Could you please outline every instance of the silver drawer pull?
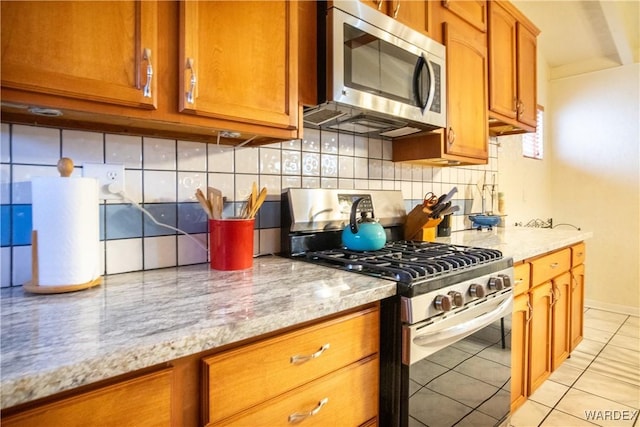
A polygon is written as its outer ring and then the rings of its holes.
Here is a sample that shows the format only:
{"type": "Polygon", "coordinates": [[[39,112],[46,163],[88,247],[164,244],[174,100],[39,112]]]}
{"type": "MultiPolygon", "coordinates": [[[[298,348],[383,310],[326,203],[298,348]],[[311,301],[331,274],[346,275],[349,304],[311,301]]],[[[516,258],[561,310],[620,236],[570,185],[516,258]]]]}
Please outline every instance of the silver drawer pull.
{"type": "Polygon", "coordinates": [[[194,103],[195,93],[195,89],[197,81],[196,74],[194,68],[193,59],[188,57],[187,61],[186,68],[191,71],[191,74],[189,90],[186,94],[186,99],[187,103],[192,104],[194,103]]]}
{"type": "Polygon", "coordinates": [[[555,262],[557,263],[554,263],[550,264],[550,268],[554,269],[558,267],[559,265],[559,263],[555,262]]]}
{"type": "Polygon", "coordinates": [[[524,282],[524,279],[516,279],[515,282],[516,285],[524,282]]]}
{"type": "Polygon", "coordinates": [[[147,79],[146,83],[143,88],[143,96],[148,98],[152,97],[151,90],[151,85],[153,74],[153,69],[151,61],[151,49],[145,48],[143,52],[143,60],[147,61],[147,79]]]}
{"type": "Polygon", "coordinates": [[[290,361],[291,364],[301,364],[313,359],[317,358],[323,354],[328,348],[329,350],[330,344],[328,343],[324,345],[318,350],[318,351],[310,355],[297,355],[291,356],[290,361]]]}
{"type": "Polygon", "coordinates": [[[321,410],[323,406],[327,404],[329,399],[325,398],[318,402],[318,405],[314,409],[309,412],[297,412],[289,415],[288,420],[289,423],[297,423],[315,415],[321,410]]]}

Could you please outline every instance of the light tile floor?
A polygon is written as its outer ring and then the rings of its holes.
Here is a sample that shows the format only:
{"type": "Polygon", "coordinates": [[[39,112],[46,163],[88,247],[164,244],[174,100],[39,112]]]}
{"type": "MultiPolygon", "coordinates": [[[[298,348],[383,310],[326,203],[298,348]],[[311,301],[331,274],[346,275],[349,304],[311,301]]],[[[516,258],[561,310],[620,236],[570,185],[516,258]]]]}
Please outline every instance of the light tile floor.
{"type": "Polygon", "coordinates": [[[584,338],[571,355],[529,399],[512,414],[511,425],[515,427],[533,427],[538,426],[561,427],[586,426],[640,426],[639,416],[640,406],[640,322],[638,317],[587,308],[585,312],[584,338]]]}

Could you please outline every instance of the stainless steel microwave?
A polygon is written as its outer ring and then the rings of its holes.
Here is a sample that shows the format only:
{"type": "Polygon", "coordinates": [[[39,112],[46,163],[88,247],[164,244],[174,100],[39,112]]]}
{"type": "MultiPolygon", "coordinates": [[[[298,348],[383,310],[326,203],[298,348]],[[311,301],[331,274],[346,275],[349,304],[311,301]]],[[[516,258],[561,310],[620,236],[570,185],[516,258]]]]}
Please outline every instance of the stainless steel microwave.
{"type": "Polygon", "coordinates": [[[446,47],[425,35],[402,24],[381,12],[358,1],[318,2],[318,105],[306,110],[304,116],[305,125],[359,134],[371,134],[391,138],[408,135],[422,131],[446,127],[446,47]]]}

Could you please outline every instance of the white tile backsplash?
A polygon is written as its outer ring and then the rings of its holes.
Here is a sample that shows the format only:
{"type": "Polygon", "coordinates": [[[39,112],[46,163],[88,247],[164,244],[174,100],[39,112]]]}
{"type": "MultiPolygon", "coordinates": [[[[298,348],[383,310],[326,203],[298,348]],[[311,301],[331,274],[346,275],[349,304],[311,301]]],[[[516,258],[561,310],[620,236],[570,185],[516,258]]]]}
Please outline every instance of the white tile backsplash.
{"type": "Polygon", "coordinates": [[[176,141],[174,140],[154,138],[145,137],[143,140],[143,163],[144,169],[172,170],[176,170],[176,141]]]}
{"type": "MultiPolygon", "coordinates": [[[[209,186],[219,188],[226,198],[224,216],[236,215],[249,194],[253,182],[268,189],[268,201],[277,201],[285,188],[319,188],[368,190],[373,189],[400,190],[406,200],[419,201],[428,190],[440,195],[458,185],[459,199],[472,199],[477,196],[476,183],[482,183],[487,169],[488,180],[497,171],[497,158],[493,155],[488,166],[442,168],[391,162],[392,142],[375,138],[304,129],[304,138],[256,147],[235,147],[208,143],[55,129],[3,124],[1,130],[0,175],[1,203],[10,207],[2,212],[12,212],[11,205],[27,205],[31,203],[31,177],[36,176],[57,176],[56,162],[62,154],[71,157],[76,161],[78,177],[81,173],[79,162],[121,163],[125,165],[125,194],[137,203],[190,203],[175,207],[181,224],[188,224],[192,236],[175,234],[152,237],[138,224],[117,224],[100,231],[109,240],[102,241],[104,269],[106,274],[208,262],[206,217],[185,216],[184,212],[196,212],[195,190],[209,186]]],[[[30,279],[30,245],[8,246],[2,247],[2,286],[21,284],[30,279]]],[[[254,232],[255,253],[279,252],[279,228],[271,228],[275,224],[272,212],[254,232]]],[[[113,200],[101,208],[104,223],[113,223],[114,212],[126,221],[136,211],[121,200],[113,200]]],[[[464,214],[452,217],[453,230],[467,227],[464,214]]],[[[155,206],[155,212],[172,212],[173,207],[155,206]]],[[[498,153],[497,145],[491,144],[491,154],[498,153]]]]}
{"type": "Polygon", "coordinates": [[[142,137],[136,136],[105,134],[105,163],[115,163],[124,164],[126,169],[142,169],[142,137]]]}
{"type": "Polygon", "coordinates": [[[62,147],[62,156],[71,158],[76,166],[81,166],[84,162],[93,163],[104,163],[104,153],[103,144],[104,134],[96,132],[77,131],[71,130],[62,130],[62,139],[64,143],[62,147]]]}
{"type": "Polygon", "coordinates": [[[176,202],[177,198],[176,189],[176,171],[167,171],[145,170],[143,173],[143,186],[144,190],[143,197],[145,203],[167,203],[176,202]]]}
{"type": "Polygon", "coordinates": [[[180,171],[198,171],[203,172],[207,170],[207,144],[203,144],[198,142],[186,141],[177,141],[177,169],[180,171]]]}
{"type": "Polygon", "coordinates": [[[61,156],[61,142],[59,129],[19,125],[13,125],[12,136],[12,163],[19,163],[51,165],[57,163],[61,156]]]}
{"type": "Polygon", "coordinates": [[[11,158],[10,155],[10,128],[9,124],[3,123],[0,126],[0,162],[5,163],[9,163],[11,158]]]}

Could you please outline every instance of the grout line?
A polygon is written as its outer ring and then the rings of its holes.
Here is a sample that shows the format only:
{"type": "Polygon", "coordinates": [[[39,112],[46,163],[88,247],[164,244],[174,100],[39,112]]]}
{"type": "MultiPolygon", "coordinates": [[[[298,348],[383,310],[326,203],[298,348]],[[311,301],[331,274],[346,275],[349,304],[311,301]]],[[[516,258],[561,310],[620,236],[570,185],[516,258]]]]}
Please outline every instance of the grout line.
{"type": "MultiPolygon", "coordinates": [[[[541,427],[544,422],[554,410],[564,413],[571,416],[576,416],[556,408],[557,406],[568,393],[569,391],[573,389],[575,385],[578,381],[584,374],[609,344],[618,331],[622,328],[622,326],[629,318],[628,314],[624,321],[620,324],[616,330],[601,349],[598,352],[589,363],[567,389],[557,401],[550,410],[541,421],[538,425],[538,427],[541,427]]],[[[603,399],[610,400],[602,396],[580,390],[580,391],[603,399]]],[[[571,352],[568,357],[568,359],[571,355],[571,352]]],[[[583,333],[583,339],[584,337],[584,331],[583,333]]]]}

